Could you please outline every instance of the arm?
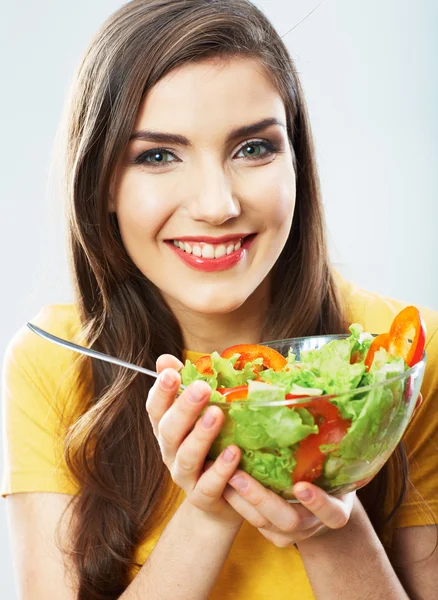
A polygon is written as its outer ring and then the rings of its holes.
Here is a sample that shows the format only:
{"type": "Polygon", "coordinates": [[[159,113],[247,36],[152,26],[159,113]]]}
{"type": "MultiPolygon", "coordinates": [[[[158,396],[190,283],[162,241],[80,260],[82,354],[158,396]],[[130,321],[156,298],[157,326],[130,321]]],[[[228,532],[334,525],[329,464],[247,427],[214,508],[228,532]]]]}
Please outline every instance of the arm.
{"type": "MultiPolygon", "coordinates": [[[[224,526],[223,521],[215,519],[184,501],[171,519],[150,557],[120,598],[126,600],[163,600],[171,597],[176,600],[194,600],[207,599],[242,523],[237,522],[224,526]]],[[[77,583],[74,564],[60,550],[55,539],[58,524],[65,509],[67,509],[66,524],[72,511],[68,506],[72,496],[54,493],[24,493],[9,496],[7,500],[14,562],[18,587],[18,597],[22,600],[46,600],[53,597],[62,600],[77,600],[77,583]]],[[[64,527],[59,530],[61,544],[72,547],[68,529],[64,527]]]]}
{"type": "Polygon", "coordinates": [[[164,600],[171,598],[175,600],[207,600],[214,586],[240,527],[237,523],[226,528],[220,520],[211,519],[204,511],[197,509],[185,499],[166,528],[148,560],[139,572],[134,580],[122,596],[121,600],[164,600]]]}
{"type": "Polygon", "coordinates": [[[411,599],[412,600],[427,600],[437,594],[438,586],[438,527],[434,525],[425,525],[399,528],[394,531],[394,566],[411,599]]]}
{"type": "Polygon", "coordinates": [[[298,543],[298,547],[317,600],[352,600],[356,598],[365,600],[408,600],[408,597],[395,573],[385,552],[359,500],[356,498],[349,521],[343,528],[330,531],[320,536],[309,538],[298,543]]]}

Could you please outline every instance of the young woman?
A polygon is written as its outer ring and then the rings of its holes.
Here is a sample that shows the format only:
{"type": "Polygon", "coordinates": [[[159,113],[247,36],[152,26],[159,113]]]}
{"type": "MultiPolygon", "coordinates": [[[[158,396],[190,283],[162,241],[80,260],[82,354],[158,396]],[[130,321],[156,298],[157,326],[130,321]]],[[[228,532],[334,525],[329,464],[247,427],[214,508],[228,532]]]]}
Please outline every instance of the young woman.
{"type": "Polygon", "coordinates": [[[20,597],[27,600],[156,599],[375,599],[432,598],[438,587],[435,525],[438,517],[437,412],[433,404],[437,392],[438,314],[422,308],[428,331],[428,366],[423,388],[424,402],[411,422],[403,442],[375,479],[358,493],[335,499],[308,483],[295,486],[302,505],[291,506],[238,469],[239,449],[232,445],[214,463],[206,462],[207,450],[223,424],[222,412],[213,407],[199,417],[208,400],[209,386],[199,381],[176,399],[181,361],[238,343],[344,331],[353,320],[373,332],[386,331],[402,304],[356,288],[334,273],[329,263],[312,141],[304,100],[295,68],[280,38],[263,15],[247,0],[134,0],[115,13],[95,36],[76,75],[67,121],[65,177],[72,273],[77,297],[72,305],[46,305],[32,321],[56,334],[163,373],[155,385],[145,376],[59,349],[23,328],[10,343],[3,368],[7,452],[2,494],[7,496],[20,597]]]}

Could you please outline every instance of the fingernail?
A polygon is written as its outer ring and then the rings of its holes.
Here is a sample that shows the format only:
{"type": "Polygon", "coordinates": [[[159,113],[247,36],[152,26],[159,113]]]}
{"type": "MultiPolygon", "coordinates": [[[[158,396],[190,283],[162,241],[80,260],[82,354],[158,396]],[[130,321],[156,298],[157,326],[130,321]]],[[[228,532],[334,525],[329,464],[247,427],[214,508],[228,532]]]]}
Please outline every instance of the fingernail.
{"type": "Polygon", "coordinates": [[[189,396],[190,402],[194,403],[198,403],[202,401],[203,400],[205,395],[204,390],[205,389],[203,385],[198,385],[202,382],[196,382],[191,386],[190,390],[190,394],[189,396]]]}
{"type": "Polygon", "coordinates": [[[298,500],[305,502],[309,502],[311,501],[313,497],[313,493],[310,489],[306,488],[295,492],[295,494],[298,500]]]}
{"type": "Polygon", "coordinates": [[[232,452],[229,448],[226,448],[224,452],[222,457],[224,461],[224,462],[229,463],[233,462],[234,458],[235,458],[236,454],[232,452]]]}
{"type": "Polygon", "coordinates": [[[239,491],[243,491],[248,487],[248,483],[246,479],[242,476],[234,477],[228,482],[239,491]]]}
{"type": "Polygon", "coordinates": [[[216,419],[216,417],[211,411],[207,410],[202,417],[201,422],[204,427],[209,428],[213,425],[216,419]]]}
{"type": "Polygon", "coordinates": [[[160,380],[160,381],[162,388],[168,391],[174,388],[175,380],[171,373],[167,371],[161,375],[160,380]]]}

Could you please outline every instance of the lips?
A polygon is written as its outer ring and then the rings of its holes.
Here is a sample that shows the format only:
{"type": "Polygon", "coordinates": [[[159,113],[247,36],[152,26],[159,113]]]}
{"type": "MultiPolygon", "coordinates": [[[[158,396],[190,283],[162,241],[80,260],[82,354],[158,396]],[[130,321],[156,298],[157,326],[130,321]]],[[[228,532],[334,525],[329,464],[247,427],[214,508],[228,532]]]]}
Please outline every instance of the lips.
{"type": "Polygon", "coordinates": [[[184,237],[177,240],[167,241],[166,243],[185,264],[194,269],[207,272],[211,272],[229,269],[234,266],[242,260],[246,254],[254,239],[256,234],[237,234],[230,236],[230,235],[219,238],[197,237],[184,237]]]}

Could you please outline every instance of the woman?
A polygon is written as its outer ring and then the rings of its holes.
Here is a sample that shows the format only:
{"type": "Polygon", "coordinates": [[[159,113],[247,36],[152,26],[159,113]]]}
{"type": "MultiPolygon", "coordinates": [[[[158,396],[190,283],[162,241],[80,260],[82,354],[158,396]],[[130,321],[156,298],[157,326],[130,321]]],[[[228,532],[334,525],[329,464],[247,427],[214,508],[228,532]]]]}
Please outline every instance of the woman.
{"type": "Polygon", "coordinates": [[[296,485],[303,505],[294,509],[238,470],[239,450],[233,445],[213,463],[204,464],[208,448],[222,424],[222,414],[212,407],[200,421],[199,416],[208,401],[208,387],[198,382],[175,400],[182,360],[238,343],[344,331],[348,322],[360,321],[367,331],[385,331],[402,305],[343,282],[330,268],[310,129],[299,81],[285,47],[265,17],[246,0],[135,0],[114,13],[94,38],[77,73],[68,114],[65,175],[75,304],[46,306],[33,321],[51,332],[164,373],[152,389],[149,379],[108,364],[75,357],[21,329],[9,346],[4,369],[8,456],[2,494],[8,496],[19,583],[24,598],[96,599],[101,598],[298,598],[428,598],[436,587],[435,525],[437,519],[436,412],[430,408],[438,383],[433,366],[436,358],[438,315],[422,309],[429,330],[429,366],[423,390],[424,400],[405,437],[415,490],[407,492],[406,456],[402,445],[375,479],[359,493],[336,500],[310,484],[296,485]],[[203,257],[201,268],[189,260],[192,255],[203,257]],[[399,580],[394,567],[404,565],[399,580]]]}

